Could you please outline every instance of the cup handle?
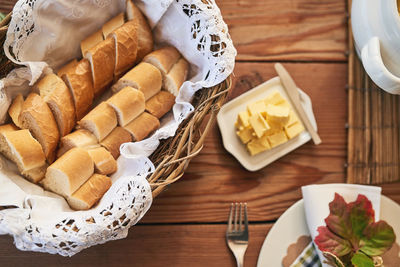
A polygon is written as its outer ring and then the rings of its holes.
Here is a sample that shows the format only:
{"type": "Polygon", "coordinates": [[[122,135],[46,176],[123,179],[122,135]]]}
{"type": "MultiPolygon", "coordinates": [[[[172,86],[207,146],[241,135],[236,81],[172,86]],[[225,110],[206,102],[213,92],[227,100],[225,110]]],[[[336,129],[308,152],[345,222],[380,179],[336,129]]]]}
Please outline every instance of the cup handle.
{"type": "Polygon", "coordinates": [[[392,94],[400,94],[400,78],[391,73],[386,67],[383,62],[380,49],[380,43],[378,37],[372,37],[368,42],[361,50],[361,57],[363,65],[366,71],[371,78],[379,87],[388,92],[392,94]]]}

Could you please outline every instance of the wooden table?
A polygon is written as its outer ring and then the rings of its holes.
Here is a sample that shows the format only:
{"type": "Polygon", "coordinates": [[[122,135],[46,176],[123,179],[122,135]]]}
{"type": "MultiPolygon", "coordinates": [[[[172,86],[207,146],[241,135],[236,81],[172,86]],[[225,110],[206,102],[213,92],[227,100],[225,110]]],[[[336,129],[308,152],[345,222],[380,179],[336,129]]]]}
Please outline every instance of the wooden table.
{"type": "MultiPolygon", "coordinates": [[[[0,236],[0,266],[192,266],[235,266],[234,259],[225,244],[225,233],[229,204],[236,201],[248,202],[250,225],[250,242],[245,259],[245,266],[255,266],[262,243],[274,223],[285,210],[301,198],[300,187],[307,184],[345,182],[347,99],[346,85],[347,81],[347,45],[346,20],[348,7],[345,0],[321,0],[317,1],[303,0],[217,0],[238,51],[233,90],[230,95],[230,99],[277,75],[273,68],[274,62],[283,62],[300,86],[312,99],[319,130],[323,143],[317,147],[309,143],[258,172],[248,172],[223,148],[218,127],[214,126],[200,155],[193,160],[183,178],[171,186],[155,200],[151,209],[139,224],[131,229],[127,238],[90,248],[71,258],[45,254],[17,251],[10,236],[0,236]]],[[[383,193],[400,204],[400,183],[383,185],[383,193]]],[[[7,12],[11,9],[15,0],[0,0],[0,11],[7,12]]]]}

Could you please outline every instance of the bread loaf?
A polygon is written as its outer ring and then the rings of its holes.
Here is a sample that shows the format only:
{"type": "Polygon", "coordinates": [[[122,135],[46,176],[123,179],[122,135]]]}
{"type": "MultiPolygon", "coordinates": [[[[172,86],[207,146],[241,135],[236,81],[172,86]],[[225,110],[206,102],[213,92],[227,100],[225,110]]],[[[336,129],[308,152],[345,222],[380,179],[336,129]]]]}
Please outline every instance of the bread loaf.
{"type": "Polygon", "coordinates": [[[71,149],[75,147],[79,147],[83,148],[94,147],[97,145],[99,145],[96,137],[92,133],[87,130],[83,129],[79,129],[61,138],[60,144],[59,147],[60,147],[57,154],[57,157],[61,157],[64,153],[71,149]]]}
{"type": "Polygon", "coordinates": [[[116,92],[120,91],[123,87],[129,86],[139,90],[143,92],[146,101],[156,94],[161,90],[162,82],[162,77],[160,72],[157,68],[150,64],[142,62],[136,66],[131,70],[124,75],[113,87],[113,91],[116,92]]]}
{"type": "Polygon", "coordinates": [[[171,69],[169,73],[168,73],[164,82],[164,89],[168,90],[168,91],[176,96],[178,95],[179,91],[180,88],[187,77],[189,69],[189,63],[183,58],[181,58],[171,69]]]}
{"type": "Polygon", "coordinates": [[[120,148],[121,144],[125,143],[130,142],[132,141],[132,137],[130,133],[128,131],[121,127],[116,127],[100,144],[108,150],[116,160],[119,157],[120,153],[120,148]]]}
{"type": "Polygon", "coordinates": [[[10,131],[6,131],[1,133],[0,144],[0,150],[5,156],[16,164],[21,174],[27,178],[34,183],[38,182],[44,177],[46,166],[46,159],[43,151],[41,146],[38,141],[36,141],[28,130],[24,129],[25,130],[10,131]]]}
{"type": "Polygon", "coordinates": [[[168,46],[161,48],[152,52],[144,57],[143,61],[148,63],[151,64],[159,69],[163,75],[163,76],[167,74],[171,69],[174,64],[181,58],[181,54],[179,52],[175,47],[171,46],[168,46]]]}
{"type": "Polygon", "coordinates": [[[92,48],[104,40],[102,31],[100,30],[99,30],[88,37],[81,42],[81,50],[82,56],[84,56],[88,50],[92,48]]]}
{"type": "Polygon", "coordinates": [[[73,195],[67,198],[68,202],[72,209],[79,210],[87,210],[91,208],[96,202],[100,200],[110,187],[111,187],[112,183],[110,178],[104,175],[97,174],[93,174],[77,191],[73,193],[73,195]]]}
{"type": "Polygon", "coordinates": [[[58,70],[57,73],[58,76],[61,77],[69,71],[69,69],[73,68],[78,64],[78,60],[76,59],[74,59],[72,60],[58,70]]]}
{"type": "Polygon", "coordinates": [[[104,24],[102,27],[103,38],[106,39],[111,32],[120,27],[125,23],[124,13],[121,13],[119,14],[104,24]]]}
{"type": "Polygon", "coordinates": [[[19,120],[19,116],[22,110],[24,100],[22,94],[18,94],[13,101],[10,107],[9,108],[8,112],[13,122],[17,127],[21,128],[21,124],[19,120]]]}
{"type": "Polygon", "coordinates": [[[76,114],[76,120],[80,120],[88,111],[93,101],[94,96],[94,92],[92,78],[90,63],[87,59],[83,59],[74,66],[71,66],[62,77],[65,82],[70,90],[74,103],[76,114]]]}
{"type": "Polygon", "coordinates": [[[145,101],[144,94],[140,91],[131,87],[126,87],[120,91],[112,96],[107,102],[115,111],[117,115],[119,125],[124,126],[142,113],[145,109],[145,101]]]}
{"type": "Polygon", "coordinates": [[[82,148],[74,148],[68,151],[47,168],[46,174],[42,183],[45,188],[53,192],[65,197],[71,196],[74,192],[92,176],[94,172],[94,165],[93,161],[86,150],[82,148]]]}
{"type": "Polygon", "coordinates": [[[94,163],[95,169],[95,173],[103,174],[104,175],[108,175],[113,173],[118,170],[117,169],[117,162],[109,151],[103,147],[99,147],[97,148],[89,149],[88,152],[92,159],[94,163]]]}
{"type": "Polygon", "coordinates": [[[138,42],[137,28],[137,24],[132,21],[126,23],[111,33],[111,37],[115,39],[115,49],[116,53],[115,64],[115,69],[114,71],[115,77],[119,77],[126,71],[131,68],[134,64],[137,56],[138,42]]]}
{"type": "Polygon", "coordinates": [[[38,140],[42,147],[48,162],[51,163],[54,161],[55,156],[55,152],[59,139],[59,133],[57,125],[53,115],[49,107],[40,96],[34,93],[29,94],[24,103],[21,113],[19,117],[19,121],[21,122],[22,128],[29,129],[33,136],[38,140]]]}
{"type": "Polygon", "coordinates": [[[78,122],[79,126],[89,131],[95,135],[98,141],[103,140],[117,125],[117,117],[114,109],[105,102],[102,102],[92,110],[83,118],[78,122]]]}
{"type": "Polygon", "coordinates": [[[138,25],[138,33],[137,31],[138,39],[138,49],[136,62],[140,62],[145,56],[153,50],[154,40],[153,42],[153,37],[151,29],[147,20],[142,13],[134,4],[131,0],[128,0],[126,10],[127,19],[132,21],[138,25]]]}
{"type": "Polygon", "coordinates": [[[124,127],[127,131],[131,133],[134,140],[135,141],[140,141],[147,137],[149,135],[154,131],[159,128],[160,124],[159,120],[154,116],[146,112],[144,112],[130,123],[124,127]]]}
{"type": "Polygon", "coordinates": [[[175,96],[172,94],[166,91],[160,91],[160,92],[151,98],[147,101],[145,107],[146,111],[159,119],[165,115],[166,113],[170,111],[175,103],[175,96]]]}
{"type": "Polygon", "coordinates": [[[115,42],[114,38],[107,38],[90,49],[86,52],[84,57],[88,59],[90,63],[91,67],[93,82],[94,93],[95,97],[99,96],[113,80],[114,71],[115,65],[115,42]]]}
{"type": "Polygon", "coordinates": [[[74,128],[76,121],[76,117],[74,104],[72,96],[68,88],[62,79],[58,76],[54,74],[48,74],[39,81],[35,86],[38,91],[40,95],[49,106],[57,123],[60,135],[63,136],[67,134],[74,128]]]}

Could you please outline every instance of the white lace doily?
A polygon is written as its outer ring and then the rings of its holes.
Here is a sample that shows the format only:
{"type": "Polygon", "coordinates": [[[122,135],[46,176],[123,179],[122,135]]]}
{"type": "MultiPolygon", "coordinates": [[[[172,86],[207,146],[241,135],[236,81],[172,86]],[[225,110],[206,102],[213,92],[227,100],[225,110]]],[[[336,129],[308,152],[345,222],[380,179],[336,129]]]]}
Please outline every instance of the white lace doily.
{"type": "MultiPolygon", "coordinates": [[[[225,80],[233,71],[236,53],[219,9],[213,0],[140,0],[134,1],[148,18],[153,29],[157,45],[170,44],[175,46],[191,64],[190,80],[183,84],[171,114],[167,115],[161,122],[162,127],[149,138],[137,143],[128,143],[121,146],[121,155],[118,160],[118,171],[112,177],[113,185],[96,207],[88,211],[71,211],[64,199],[28,182],[17,174],[15,166],[2,158],[0,173],[0,206],[14,206],[18,208],[0,210],[0,233],[13,235],[17,249],[53,253],[67,256],[71,256],[85,248],[112,240],[126,237],[129,227],[138,222],[150,207],[152,202],[151,189],[146,179],[147,175],[154,171],[154,164],[147,158],[159,146],[159,140],[173,136],[179,125],[194,109],[190,103],[196,91],[205,87],[211,87],[225,80]]],[[[13,61],[26,66],[13,71],[4,79],[0,81],[0,119],[4,119],[12,97],[18,92],[27,93],[30,86],[45,72],[59,67],[69,60],[78,57],[80,41],[100,27],[106,21],[120,12],[124,11],[125,0],[19,0],[15,5],[4,48],[7,55],[13,61]]]]}

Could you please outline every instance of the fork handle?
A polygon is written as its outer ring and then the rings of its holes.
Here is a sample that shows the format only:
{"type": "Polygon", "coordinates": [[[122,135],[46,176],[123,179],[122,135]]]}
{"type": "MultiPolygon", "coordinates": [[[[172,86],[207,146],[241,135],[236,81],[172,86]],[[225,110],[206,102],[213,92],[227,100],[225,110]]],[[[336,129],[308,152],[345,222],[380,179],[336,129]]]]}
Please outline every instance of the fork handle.
{"type": "Polygon", "coordinates": [[[237,267],[243,267],[244,261],[244,254],[242,254],[238,253],[240,254],[236,256],[237,267]]]}

